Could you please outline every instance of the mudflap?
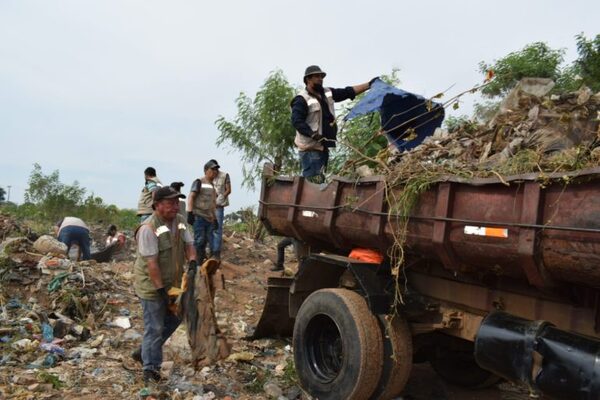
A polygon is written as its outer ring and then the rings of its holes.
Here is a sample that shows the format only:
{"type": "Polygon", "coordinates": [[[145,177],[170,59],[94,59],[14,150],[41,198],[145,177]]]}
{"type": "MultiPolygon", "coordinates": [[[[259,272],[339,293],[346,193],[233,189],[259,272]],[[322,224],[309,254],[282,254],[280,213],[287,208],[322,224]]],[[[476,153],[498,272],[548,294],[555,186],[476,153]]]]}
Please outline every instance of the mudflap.
{"type": "Polygon", "coordinates": [[[260,319],[253,334],[249,339],[253,340],[268,337],[291,337],[293,333],[294,319],[289,316],[289,293],[290,287],[294,281],[294,278],[276,277],[269,277],[267,283],[267,294],[263,311],[260,319]]]}

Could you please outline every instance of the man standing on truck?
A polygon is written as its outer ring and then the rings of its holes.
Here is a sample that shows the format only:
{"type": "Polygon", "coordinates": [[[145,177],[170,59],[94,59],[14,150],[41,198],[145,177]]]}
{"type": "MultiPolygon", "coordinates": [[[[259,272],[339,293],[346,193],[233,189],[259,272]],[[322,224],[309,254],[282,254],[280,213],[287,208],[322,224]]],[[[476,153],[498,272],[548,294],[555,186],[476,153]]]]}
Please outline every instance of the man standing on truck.
{"type": "Polygon", "coordinates": [[[151,215],[153,211],[152,206],[152,193],[159,188],[163,186],[161,182],[156,175],[156,171],[154,167],[149,167],[144,170],[145,183],[140,195],[138,203],[138,209],[137,214],[139,218],[139,222],[141,223],[151,215]]]}
{"type": "Polygon", "coordinates": [[[363,93],[370,88],[371,84],[376,78],[366,83],[339,89],[322,87],[326,73],[318,66],[312,65],[306,68],[303,80],[306,86],[291,102],[292,113],[291,122],[296,129],[295,144],[298,147],[302,169],[302,176],[315,183],[323,183],[329,157],[329,148],[335,147],[337,128],[334,103],[343,101],[347,99],[354,99],[356,95],[363,93]]]}
{"type": "Polygon", "coordinates": [[[213,234],[213,245],[216,257],[220,256],[222,242],[224,215],[224,208],[230,204],[228,198],[231,193],[231,184],[229,174],[220,170],[220,166],[216,160],[212,159],[208,161],[216,164],[217,174],[213,181],[217,196],[216,199],[216,216],[218,225],[213,234]]]}
{"type": "Polygon", "coordinates": [[[219,166],[214,160],[210,160],[204,166],[204,177],[195,180],[192,184],[188,202],[188,223],[194,227],[194,243],[196,247],[197,257],[198,263],[203,263],[206,258],[206,245],[209,245],[212,258],[220,259],[220,253],[215,249],[213,237],[215,231],[218,227],[218,222],[216,216],[216,201],[217,195],[214,184],[215,178],[217,177],[219,166]]]}
{"type": "Polygon", "coordinates": [[[171,287],[180,287],[186,258],[192,268],[196,267],[196,254],[193,244],[193,239],[184,218],[178,214],[179,198],[186,198],[171,187],[161,187],[154,192],[152,208],[155,212],[136,230],[137,258],[134,265],[134,289],[142,303],[144,326],[142,346],[132,354],[133,358],[143,363],[143,376],[146,383],[159,381],[162,361],[162,346],[182,321],[170,309],[170,301],[168,292],[171,287]]]}

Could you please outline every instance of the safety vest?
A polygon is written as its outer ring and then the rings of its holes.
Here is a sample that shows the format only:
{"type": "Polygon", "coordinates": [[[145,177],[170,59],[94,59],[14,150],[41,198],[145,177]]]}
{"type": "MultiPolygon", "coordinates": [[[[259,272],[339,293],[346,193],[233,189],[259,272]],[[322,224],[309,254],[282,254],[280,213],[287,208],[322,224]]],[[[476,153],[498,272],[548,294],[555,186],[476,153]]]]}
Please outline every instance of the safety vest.
{"type": "MultiPolygon", "coordinates": [[[[179,215],[176,215],[176,231],[172,236],[169,228],[160,219],[156,214],[152,214],[152,216],[145,221],[143,225],[150,225],[158,239],[158,263],[161,273],[162,281],[166,291],[171,287],[180,287],[185,263],[185,248],[184,233],[187,228],[186,219],[179,215]]],[[[136,260],[134,264],[134,288],[137,295],[141,298],[147,300],[157,300],[159,296],[153,283],[148,273],[148,267],[146,258],[140,255],[138,249],[136,260]]],[[[142,225],[136,229],[136,236],[139,229],[142,225]]]]}
{"type": "MultiPolygon", "coordinates": [[[[145,184],[140,194],[137,210],[137,215],[153,214],[152,206],[153,202],[152,195],[153,192],[148,189],[146,184],[145,184]]],[[[156,177],[146,179],[156,183],[158,187],[162,187],[162,183],[157,177],[156,177]]]]}
{"type": "MultiPolygon", "coordinates": [[[[307,104],[308,110],[306,122],[314,133],[323,134],[322,129],[322,112],[319,100],[311,94],[305,89],[304,89],[297,94],[302,97],[303,97],[307,104]]],[[[325,149],[322,144],[308,136],[303,135],[297,131],[294,142],[300,151],[315,150],[321,151],[325,149]]],[[[325,97],[331,114],[335,117],[335,110],[332,92],[329,88],[324,88],[325,97]]]]}
{"type": "Polygon", "coordinates": [[[205,178],[197,179],[198,183],[198,191],[194,199],[192,212],[195,215],[201,216],[209,221],[214,221],[215,217],[215,205],[216,193],[214,185],[205,178]]]}
{"type": "Polygon", "coordinates": [[[219,172],[216,178],[214,178],[213,183],[217,194],[216,205],[219,207],[224,207],[229,205],[228,197],[224,197],[226,179],[228,174],[224,172],[220,171],[219,172]]]}

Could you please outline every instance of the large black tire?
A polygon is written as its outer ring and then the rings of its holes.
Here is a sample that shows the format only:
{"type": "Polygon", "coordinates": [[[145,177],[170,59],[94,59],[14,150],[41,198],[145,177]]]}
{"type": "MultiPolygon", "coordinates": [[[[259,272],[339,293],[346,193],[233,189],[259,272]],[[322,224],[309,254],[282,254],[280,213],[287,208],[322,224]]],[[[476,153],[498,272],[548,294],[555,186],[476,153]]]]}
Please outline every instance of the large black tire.
{"type": "Polygon", "coordinates": [[[345,289],[322,289],[311,294],[303,303],[296,317],[293,340],[295,366],[301,386],[312,396],[321,400],[361,400],[368,399],[375,389],[381,377],[383,348],[381,331],[376,318],[370,311],[364,299],[358,294],[345,289]]]}
{"type": "Polygon", "coordinates": [[[379,322],[383,335],[383,367],[381,377],[376,389],[370,400],[387,400],[395,398],[399,396],[404,388],[409,378],[412,369],[413,359],[412,335],[407,321],[401,315],[395,315],[391,317],[379,316],[379,322]]]}
{"type": "Polygon", "coordinates": [[[438,349],[435,356],[430,362],[433,368],[439,376],[449,383],[466,388],[473,389],[481,389],[492,386],[502,380],[502,378],[490,372],[479,367],[475,360],[472,352],[452,350],[438,349]]]}

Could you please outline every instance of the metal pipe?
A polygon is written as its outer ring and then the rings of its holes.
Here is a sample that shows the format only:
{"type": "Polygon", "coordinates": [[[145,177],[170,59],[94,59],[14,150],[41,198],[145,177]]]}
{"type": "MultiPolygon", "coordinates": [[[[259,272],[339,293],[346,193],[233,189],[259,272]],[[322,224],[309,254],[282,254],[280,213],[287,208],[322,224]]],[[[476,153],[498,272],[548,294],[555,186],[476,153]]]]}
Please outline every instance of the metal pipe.
{"type": "Polygon", "coordinates": [[[587,400],[600,400],[600,341],[584,336],[560,330],[547,321],[531,321],[502,312],[493,312],[488,315],[481,324],[476,337],[474,355],[480,367],[512,381],[520,381],[526,383],[532,390],[540,392],[552,399],[587,400]]]}

